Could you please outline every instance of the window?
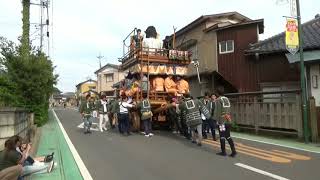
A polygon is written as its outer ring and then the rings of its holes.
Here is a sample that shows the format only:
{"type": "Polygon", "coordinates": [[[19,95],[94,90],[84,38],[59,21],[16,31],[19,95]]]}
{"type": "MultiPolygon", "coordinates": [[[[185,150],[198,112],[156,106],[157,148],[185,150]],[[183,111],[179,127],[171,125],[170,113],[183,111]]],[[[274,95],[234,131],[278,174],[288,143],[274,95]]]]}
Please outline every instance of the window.
{"type": "Polygon", "coordinates": [[[192,56],[191,54],[191,60],[194,60],[199,58],[198,55],[198,49],[197,44],[194,45],[188,48],[188,51],[191,52],[192,56]]]}
{"type": "Polygon", "coordinates": [[[88,86],[89,90],[95,90],[97,88],[94,86],[89,86],[89,88],[88,86]]]}
{"type": "Polygon", "coordinates": [[[104,75],[106,76],[106,82],[113,82],[113,73],[109,74],[104,75]]]}
{"type": "Polygon", "coordinates": [[[225,41],[219,42],[219,52],[220,54],[233,53],[234,51],[234,41],[232,40],[229,40],[225,41]]]}

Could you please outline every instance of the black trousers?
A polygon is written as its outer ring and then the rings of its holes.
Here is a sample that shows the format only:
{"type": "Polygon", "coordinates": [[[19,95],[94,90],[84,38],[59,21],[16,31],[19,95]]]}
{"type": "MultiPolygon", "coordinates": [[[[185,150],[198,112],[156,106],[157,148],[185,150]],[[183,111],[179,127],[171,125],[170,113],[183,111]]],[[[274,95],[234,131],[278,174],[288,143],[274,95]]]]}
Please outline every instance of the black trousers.
{"type": "Polygon", "coordinates": [[[129,119],[129,114],[127,113],[123,114],[119,114],[119,129],[120,133],[129,133],[127,134],[131,133],[129,131],[130,126],[129,119]]]}
{"type": "Polygon", "coordinates": [[[192,138],[191,137],[191,134],[186,123],[186,120],[185,119],[181,119],[181,132],[183,135],[184,136],[188,139],[192,138]]]}
{"type": "Polygon", "coordinates": [[[208,126],[211,131],[212,137],[215,141],[216,137],[215,131],[216,127],[216,121],[212,119],[208,119],[204,121],[203,120],[202,132],[203,138],[205,139],[207,138],[207,134],[206,132],[208,126]]]}
{"type": "Polygon", "coordinates": [[[230,135],[231,128],[231,124],[227,123],[224,123],[226,124],[218,125],[219,132],[220,138],[220,140],[221,152],[225,154],[226,153],[225,144],[225,140],[227,140],[230,146],[231,150],[233,154],[237,152],[236,151],[234,143],[230,135]]]}

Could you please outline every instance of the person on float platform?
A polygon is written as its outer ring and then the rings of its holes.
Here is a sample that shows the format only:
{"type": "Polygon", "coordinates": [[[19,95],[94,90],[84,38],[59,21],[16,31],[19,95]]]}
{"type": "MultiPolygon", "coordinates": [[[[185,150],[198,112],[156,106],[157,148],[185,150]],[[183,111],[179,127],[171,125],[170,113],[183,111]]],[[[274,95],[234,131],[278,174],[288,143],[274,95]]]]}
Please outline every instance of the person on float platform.
{"type": "Polygon", "coordinates": [[[133,36],[134,47],[137,49],[139,49],[141,45],[141,43],[143,40],[143,35],[141,33],[141,29],[137,29],[137,34],[133,36]]]}
{"type": "Polygon", "coordinates": [[[81,114],[84,122],[84,134],[91,133],[91,130],[90,130],[92,123],[92,113],[94,109],[93,97],[92,99],[89,93],[86,97],[86,101],[85,102],[81,104],[80,111],[81,114]]]}
{"type": "Polygon", "coordinates": [[[223,87],[218,87],[216,91],[216,94],[218,97],[215,103],[214,119],[217,120],[218,127],[220,138],[221,152],[216,154],[223,156],[226,156],[225,141],[226,140],[227,140],[230,146],[232,152],[230,155],[231,157],[235,157],[237,153],[235,147],[234,143],[230,135],[231,127],[231,122],[230,109],[231,105],[229,100],[227,97],[223,96],[224,92],[224,91],[223,87]]]}
{"type": "Polygon", "coordinates": [[[108,103],[105,95],[102,95],[100,100],[97,103],[97,108],[99,120],[99,128],[101,132],[106,131],[107,131],[107,127],[106,127],[109,120],[108,113],[108,103]]]}
{"type": "Polygon", "coordinates": [[[177,87],[178,93],[183,94],[189,93],[189,83],[185,80],[182,78],[180,77],[182,76],[177,76],[177,87]]]}
{"type": "Polygon", "coordinates": [[[152,82],[153,86],[153,89],[157,92],[163,92],[164,90],[164,79],[162,77],[158,76],[154,78],[152,82]]]}
{"type": "Polygon", "coordinates": [[[167,92],[171,94],[177,95],[177,86],[173,79],[173,77],[174,76],[170,75],[165,79],[164,83],[166,91],[167,92]]]}
{"type": "Polygon", "coordinates": [[[198,147],[202,145],[202,121],[200,113],[200,107],[199,102],[197,99],[195,100],[191,98],[190,94],[185,94],[185,98],[184,103],[183,103],[179,105],[179,109],[186,112],[186,124],[190,130],[191,131],[192,139],[192,143],[197,143],[198,147]],[[198,135],[196,135],[196,130],[197,132],[198,135]]]}

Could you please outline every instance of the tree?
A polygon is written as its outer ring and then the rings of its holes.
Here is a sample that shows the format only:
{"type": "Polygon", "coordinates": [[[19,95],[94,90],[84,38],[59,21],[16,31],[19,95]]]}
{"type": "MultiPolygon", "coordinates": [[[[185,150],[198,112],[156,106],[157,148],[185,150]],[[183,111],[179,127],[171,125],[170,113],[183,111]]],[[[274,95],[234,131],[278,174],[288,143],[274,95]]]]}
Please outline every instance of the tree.
{"type": "Polygon", "coordinates": [[[13,42],[5,40],[3,37],[0,43],[0,52],[2,56],[0,59],[0,65],[3,71],[1,75],[0,82],[6,86],[1,86],[0,91],[0,100],[3,105],[8,105],[20,107],[24,107],[35,113],[35,122],[39,125],[41,125],[47,121],[48,115],[49,99],[54,89],[54,84],[56,84],[58,76],[53,74],[54,67],[50,59],[44,54],[34,50],[29,53],[28,57],[24,57],[21,46],[16,46],[13,42]]]}

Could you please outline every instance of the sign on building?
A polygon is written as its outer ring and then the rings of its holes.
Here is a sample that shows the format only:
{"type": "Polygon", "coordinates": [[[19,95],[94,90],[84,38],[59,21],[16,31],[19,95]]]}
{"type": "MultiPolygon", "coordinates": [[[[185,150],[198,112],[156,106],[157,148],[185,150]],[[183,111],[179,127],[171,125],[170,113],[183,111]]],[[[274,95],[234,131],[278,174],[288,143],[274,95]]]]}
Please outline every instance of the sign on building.
{"type": "Polygon", "coordinates": [[[291,18],[287,18],[286,21],[287,21],[286,24],[285,41],[287,50],[292,54],[294,55],[298,50],[299,48],[298,28],[298,26],[297,19],[291,18]]]}

